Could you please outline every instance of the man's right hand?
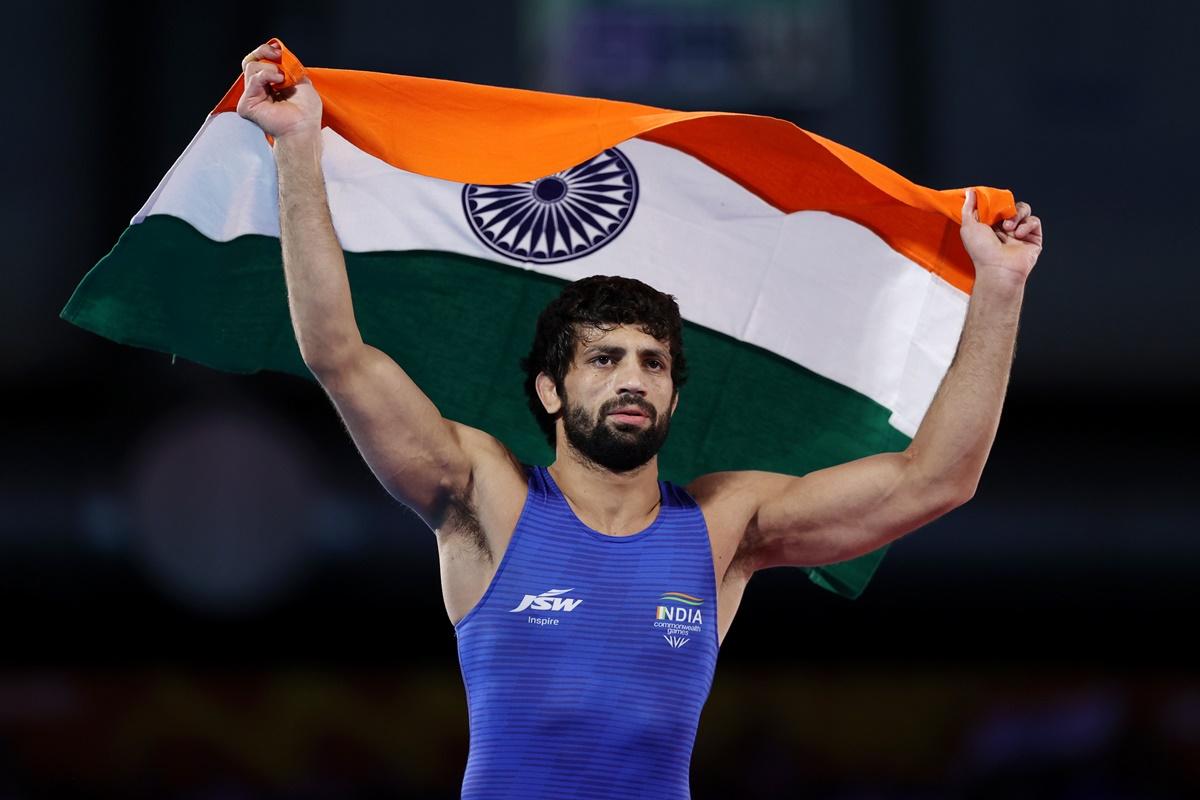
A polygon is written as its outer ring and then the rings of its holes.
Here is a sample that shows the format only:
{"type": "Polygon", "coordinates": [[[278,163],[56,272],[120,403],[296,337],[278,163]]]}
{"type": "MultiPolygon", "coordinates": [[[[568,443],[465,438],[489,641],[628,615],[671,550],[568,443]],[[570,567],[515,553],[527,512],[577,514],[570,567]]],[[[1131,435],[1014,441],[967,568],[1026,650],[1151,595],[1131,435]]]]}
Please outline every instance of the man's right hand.
{"type": "Polygon", "coordinates": [[[284,76],[278,64],[282,52],[278,46],[266,42],[244,57],[242,64],[245,88],[237,106],[237,114],[257,124],[266,134],[276,138],[297,133],[321,131],[322,101],[307,76],[303,76],[298,84],[291,88],[275,91],[273,85],[283,82],[284,76]]]}

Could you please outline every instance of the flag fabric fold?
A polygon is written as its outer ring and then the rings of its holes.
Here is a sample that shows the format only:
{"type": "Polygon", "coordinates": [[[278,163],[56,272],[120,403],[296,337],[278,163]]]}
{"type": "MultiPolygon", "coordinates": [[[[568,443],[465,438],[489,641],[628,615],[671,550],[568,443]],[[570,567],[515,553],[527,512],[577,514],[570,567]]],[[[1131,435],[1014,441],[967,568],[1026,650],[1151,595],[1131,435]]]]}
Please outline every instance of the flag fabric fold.
{"type": "MultiPolygon", "coordinates": [[[[954,354],[973,282],[973,268],[957,234],[964,190],[937,191],[916,185],[865,156],[779,119],[722,112],[681,112],[622,102],[353,70],[307,69],[281,45],[287,86],[307,75],[323,100],[323,166],[335,229],[344,251],[362,337],[394,357],[448,417],[490,431],[528,463],[546,463],[551,454],[525,404],[517,361],[527,351],[538,312],[568,281],[597,273],[636,277],[679,298],[691,373],[660,460],[663,477],[680,482],[713,469],[760,469],[799,474],[874,453],[903,449],[914,434],[954,354]]],[[[243,88],[239,77],[108,254],[84,277],[61,317],[117,342],[160,350],[230,372],[274,370],[312,377],[300,359],[288,316],[280,252],[274,164],[266,136],[234,110],[243,88]]],[[[845,563],[803,568],[822,587],[853,598],[862,592],[887,548],[845,563]]],[[[979,187],[980,219],[990,224],[1016,212],[1010,191],[979,187]]]]}

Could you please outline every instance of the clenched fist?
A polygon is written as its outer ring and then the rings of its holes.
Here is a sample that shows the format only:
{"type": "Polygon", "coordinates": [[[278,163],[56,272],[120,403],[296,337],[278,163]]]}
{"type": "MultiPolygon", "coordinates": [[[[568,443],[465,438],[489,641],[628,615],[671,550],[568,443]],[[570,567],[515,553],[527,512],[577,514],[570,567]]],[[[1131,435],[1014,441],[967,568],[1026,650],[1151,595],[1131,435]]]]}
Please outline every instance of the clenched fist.
{"type": "Polygon", "coordinates": [[[320,97],[306,75],[293,87],[276,91],[272,86],[284,82],[284,75],[278,64],[282,52],[279,46],[269,42],[256,48],[241,61],[245,87],[237,106],[237,114],[257,124],[267,135],[277,138],[305,132],[320,133],[322,106],[320,97]]]}
{"type": "Polygon", "coordinates": [[[967,189],[963,207],[960,232],[963,243],[975,266],[977,277],[985,273],[1004,277],[1014,283],[1023,285],[1028,278],[1042,250],[1043,244],[1043,229],[1041,220],[1033,214],[1029,204],[1020,201],[1016,205],[1017,214],[991,227],[980,222],[976,205],[976,197],[973,189],[967,189]]]}

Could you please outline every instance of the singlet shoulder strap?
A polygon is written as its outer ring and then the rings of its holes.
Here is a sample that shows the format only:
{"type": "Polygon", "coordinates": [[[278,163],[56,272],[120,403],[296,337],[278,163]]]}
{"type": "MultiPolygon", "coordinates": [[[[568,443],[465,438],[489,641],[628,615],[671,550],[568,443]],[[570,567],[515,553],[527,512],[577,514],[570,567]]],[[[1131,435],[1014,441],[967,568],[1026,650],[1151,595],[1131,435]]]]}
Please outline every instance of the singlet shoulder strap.
{"type": "Polygon", "coordinates": [[[660,481],[661,491],[665,505],[675,508],[687,509],[698,508],[698,504],[694,498],[682,487],[669,481],[660,481]]]}
{"type": "Polygon", "coordinates": [[[554,495],[554,491],[547,475],[545,467],[537,465],[522,464],[528,477],[528,485],[530,497],[544,503],[554,495]]]}

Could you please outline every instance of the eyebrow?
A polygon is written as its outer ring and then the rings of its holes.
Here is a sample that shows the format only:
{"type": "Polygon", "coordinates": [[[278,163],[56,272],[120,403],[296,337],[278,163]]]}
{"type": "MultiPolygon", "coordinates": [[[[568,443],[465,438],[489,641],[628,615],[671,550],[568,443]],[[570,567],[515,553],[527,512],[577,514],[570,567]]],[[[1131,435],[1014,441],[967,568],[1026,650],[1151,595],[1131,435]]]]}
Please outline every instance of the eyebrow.
{"type": "MultiPolygon", "coordinates": [[[[619,357],[623,357],[627,352],[626,348],[614,345],[593,345],[586,348],[582,354],[585,357],[594,353],[619,357]]],[[[670,355],[664,350],[660,348],[639,348],[638,354],[643,357],[657,358],[665,362],[670,362],[670,355]]]]}

